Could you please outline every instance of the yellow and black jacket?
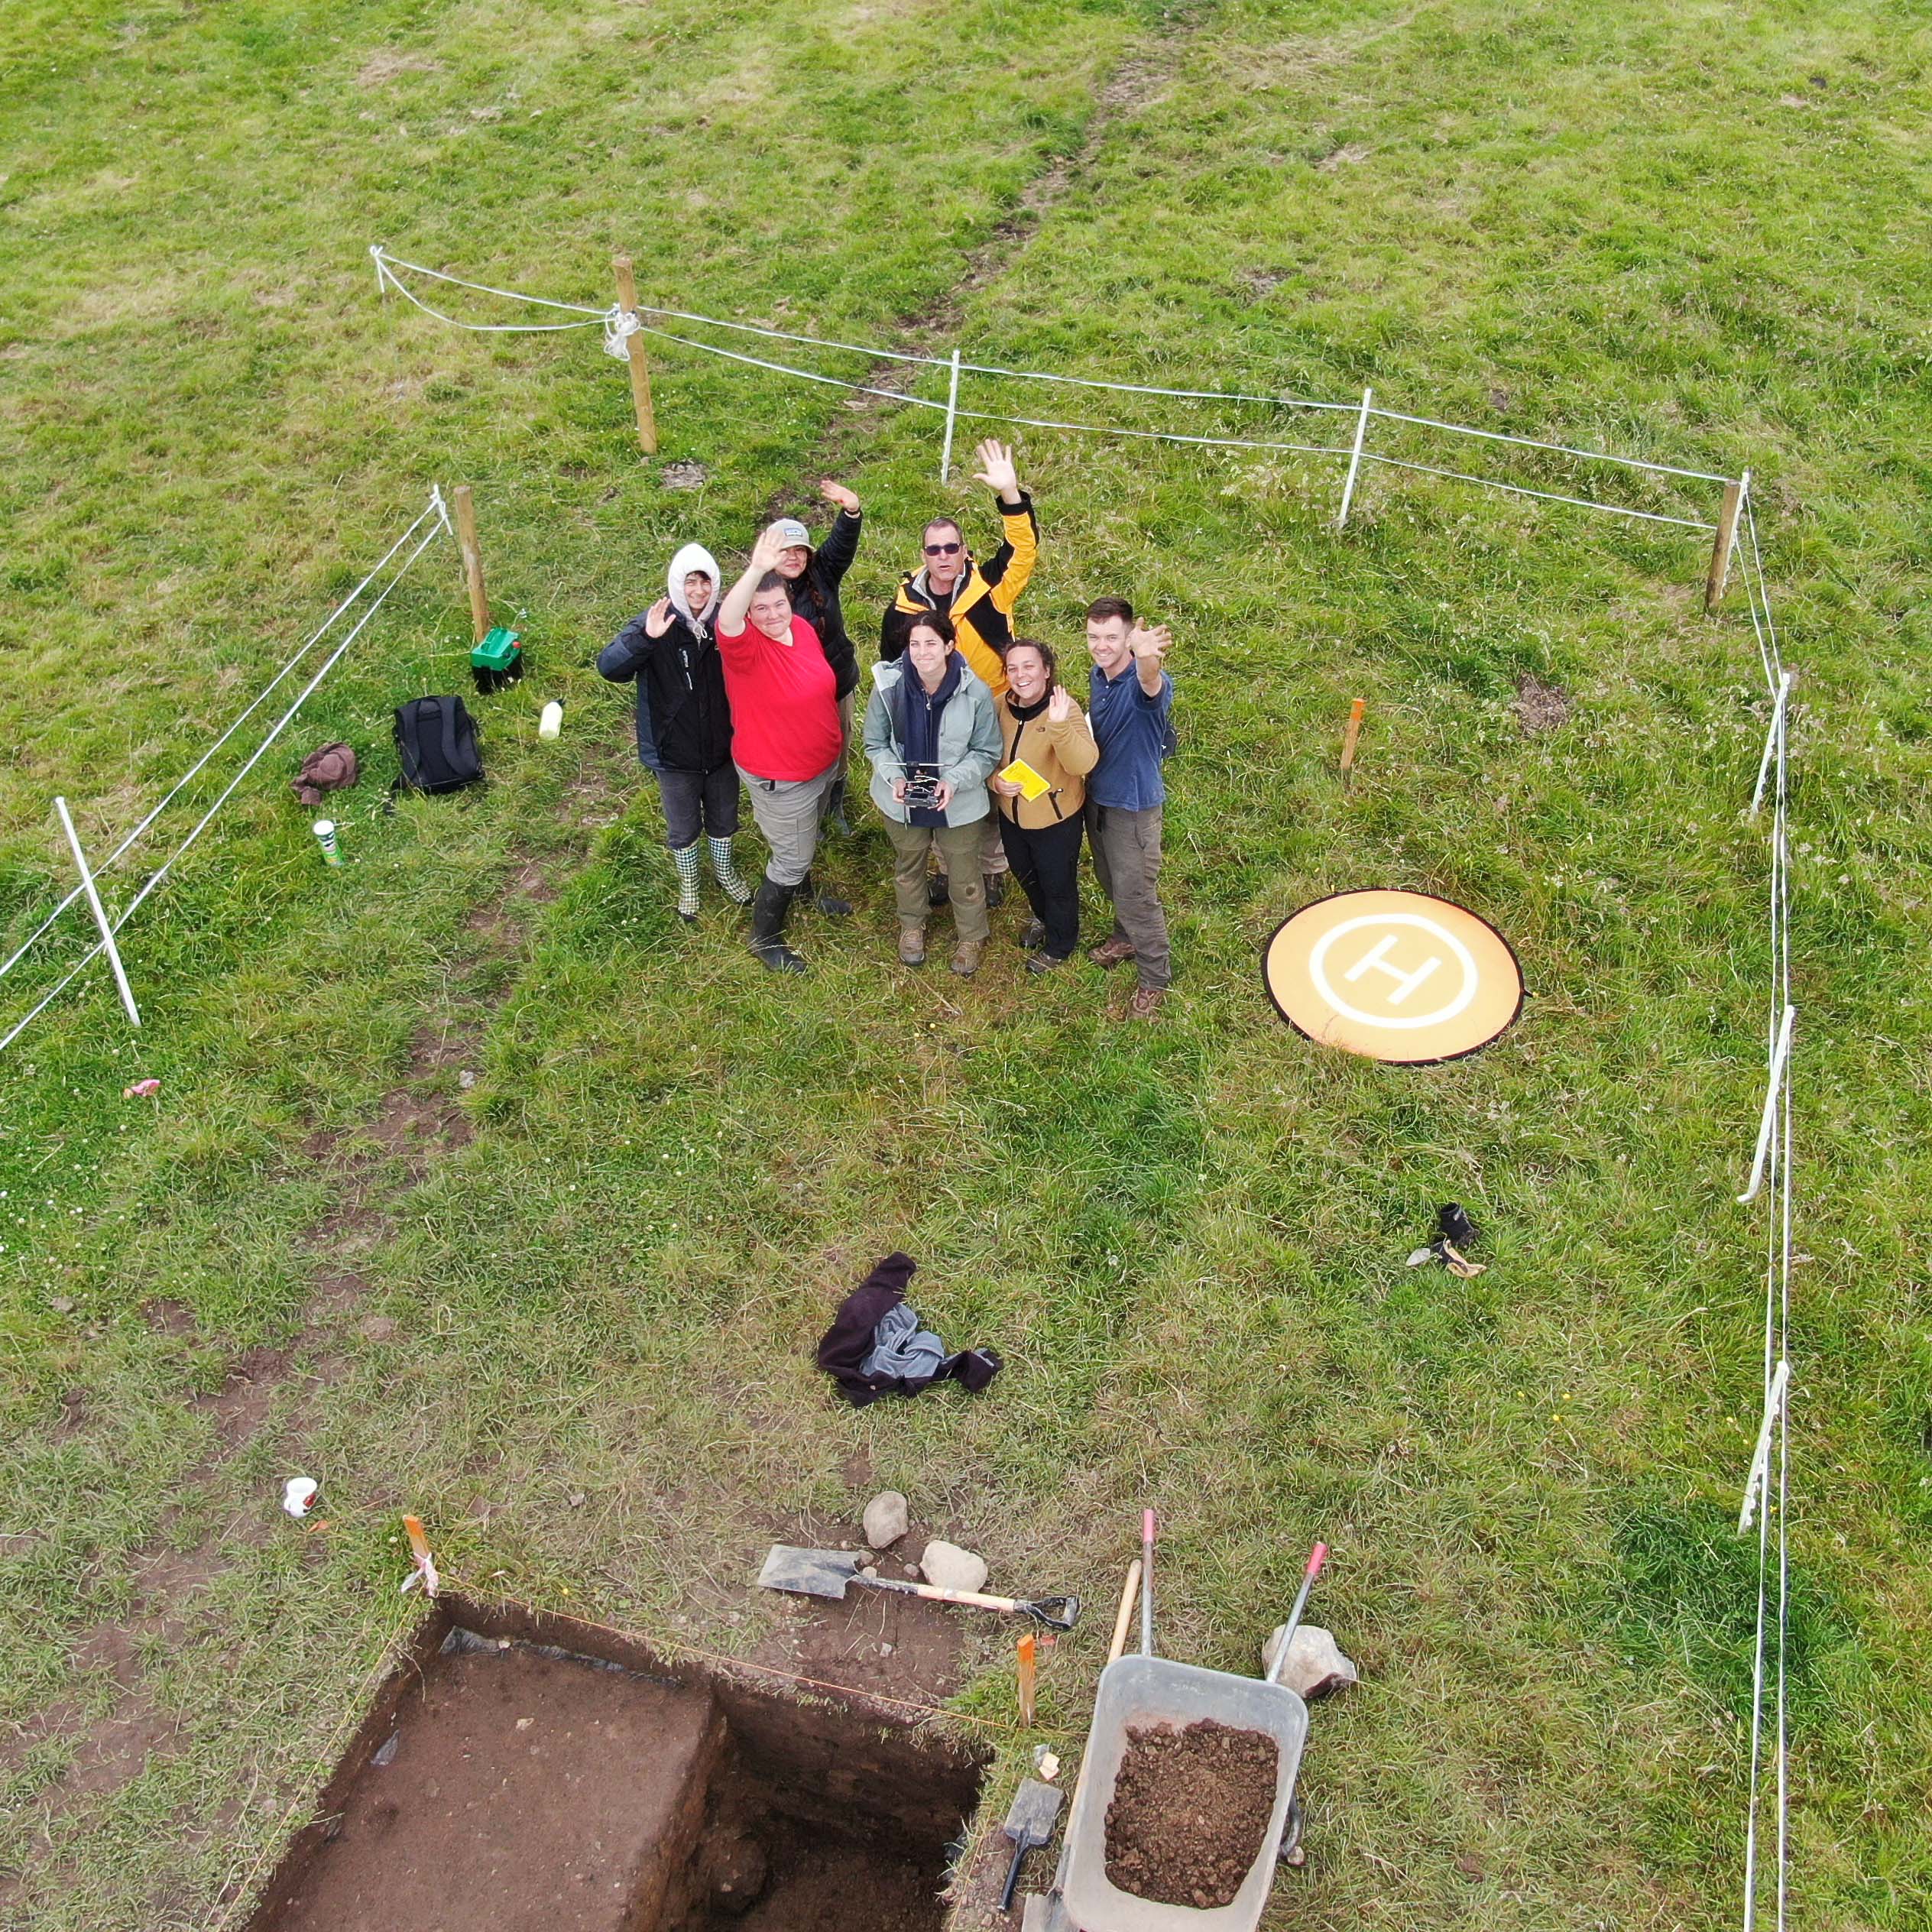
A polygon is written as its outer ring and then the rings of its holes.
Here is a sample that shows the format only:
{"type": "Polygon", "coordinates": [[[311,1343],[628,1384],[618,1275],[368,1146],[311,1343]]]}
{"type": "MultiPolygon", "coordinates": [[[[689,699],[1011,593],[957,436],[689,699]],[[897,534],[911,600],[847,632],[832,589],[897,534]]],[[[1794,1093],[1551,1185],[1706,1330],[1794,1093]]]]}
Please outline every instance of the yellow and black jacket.
{"type": "Polygon", "coordinates": [[[955,626],[957,647],[971,669],[997,696],[1007,689],[1003,654],[1013,637],[1011,613],[1029,581],[1038,554],[1039,530],[1029,494],[1023,492],[1017,506],[1000,504],[1004,532],[1003,543],[984,566],[969,558],[968,570],[944,606],[930,590],[924,569],[906,575],[883,619],[880,653],[883,661],[895,661],[903,655],[912,621],[922,613],[943,608],[955,626]]]}

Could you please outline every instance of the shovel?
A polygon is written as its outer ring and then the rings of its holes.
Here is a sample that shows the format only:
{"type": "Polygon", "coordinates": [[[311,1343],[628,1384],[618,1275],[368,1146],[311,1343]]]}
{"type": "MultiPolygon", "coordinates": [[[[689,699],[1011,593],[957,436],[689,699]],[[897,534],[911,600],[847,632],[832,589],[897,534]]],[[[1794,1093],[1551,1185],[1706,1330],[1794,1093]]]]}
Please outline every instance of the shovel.
{"type": "Polygon", "coordinates": [[[1050,1840],[1064,1794],[1061,1790],[1030,1778],[1023,1781],[1004,1822],[1003,1830],[1015,1847],[999,1908],[1003,1913],[1010,1910],[1021,1866],[1028,1851],[1045,1845],[1050,1840]]]}
{"type": "Polygon", "coordinates": [[[1007,1613],[1023,1613],[1053,1630],[1071,1631],[1078,1619],[1080,1599],[1071,1595],[1029,1600],[946,1589],[929,1584],[906,1582],[859,1573],[857,1557],[846,1552],[780,1545],[773,1546],[757,1580],[760,1587],[838,1600],[844,1599],[850,1585],[1007,1613]]]}

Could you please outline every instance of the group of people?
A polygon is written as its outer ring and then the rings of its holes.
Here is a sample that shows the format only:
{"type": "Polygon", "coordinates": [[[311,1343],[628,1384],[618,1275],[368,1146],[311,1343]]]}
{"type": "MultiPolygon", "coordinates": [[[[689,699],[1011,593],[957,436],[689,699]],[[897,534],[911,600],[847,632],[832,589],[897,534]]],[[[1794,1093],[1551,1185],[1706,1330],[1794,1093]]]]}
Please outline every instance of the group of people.
{"type": "Polygon", "coordinates": [[[861,675],[841,603],[841,586],[861,539],[862,507],[852,491],[828,480],[820,488],[838,514],[822,545],[798,519],[781,518],[759,534],[746,569],[728,588],[711,552],[689,543],[670,561],[665,595],[626,626],[598,660],[605,679],[636,682],[638,754],[657,780],[678,877],[678,916],[698,917],[703,838],[717,883],[734,903],[751,906],[750,950],[773,971],[806,970],[785,935],[795,903],[844,917],[851,905],[815,883],[812,864],[825,828],[849,832],[845,780],[855,732],[871,770],[869,792],[893,844],[900,961],[922,966],[932,911],[949,904],[955,930],[951,971],[968,977],[978,970],[1008,875],[1018,882],[1033,916],[1021,935],[1029,971],[1062,968],[1079,946],[1079,853],[1084,840],[1114,916],[1113,930],[1090,955],[1101,966],[1136,965],[1132,1016],[1154,1018],[1172,977],[1169,938],[1159,892],[1165,760],[1173,747],[1169,629],[1140,624],[1126,598],[1099,597],[1087,609],[1088,707],[1075,703],[1049,643],[1017,632],[1013,617],[1039,554],[1039,523],[1009,447],[990,439],[979,446],[976,477],[995,494],[1003,527],[1000,546],[982,563],[949,515],[925,526],[921,565],[905,575],[884,616],[863,718],[857,708],[861,675]],[[754,888],[733,862],[741,782],[770,854],[754,888]]]}

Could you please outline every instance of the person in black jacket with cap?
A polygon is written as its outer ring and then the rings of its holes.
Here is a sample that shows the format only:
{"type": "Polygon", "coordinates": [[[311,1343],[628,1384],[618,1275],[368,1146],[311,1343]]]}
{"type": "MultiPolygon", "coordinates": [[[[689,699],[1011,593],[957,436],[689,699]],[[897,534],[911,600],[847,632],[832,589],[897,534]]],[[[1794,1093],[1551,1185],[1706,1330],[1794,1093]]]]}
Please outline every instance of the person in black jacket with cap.
{"type": "Polygon", "coordinates": [[[734,903],[748,904],[752,891],[734,869],[731,845],[739,815],[739,780],[732,756],[732,725],[715,630],[720,602],[718,564],[705,546],[692,543],[680,548],[668,569],[666,595],[630,623],[599,655],[597,669],[608,681],[637,682],[637,739],[640,760],[657,779],[665,811],[666,835],[679,876],[678,916],[690,923],[699,910],[699,838],[707,835],[714,876],[734,903]]]}
{"type": "Polygon", "coordinates": [[[862,512],[857,495],[837,481],[825,478],[819,483],[821,494],[839,511],[823,545],[814,549],[807,527],[796,518],[782,518],[774,527],[783,547],[776,569],[786,581],[794,613],[812,624],[833,671],[844,750],[825,807],[825,818],[844,834],[851,830],[844,811],[846,789],[845,763],[852,743],[858,671],[855,651],[847,632],[840,599],[840,584],[854,559],[861,535],[862,512]]]}

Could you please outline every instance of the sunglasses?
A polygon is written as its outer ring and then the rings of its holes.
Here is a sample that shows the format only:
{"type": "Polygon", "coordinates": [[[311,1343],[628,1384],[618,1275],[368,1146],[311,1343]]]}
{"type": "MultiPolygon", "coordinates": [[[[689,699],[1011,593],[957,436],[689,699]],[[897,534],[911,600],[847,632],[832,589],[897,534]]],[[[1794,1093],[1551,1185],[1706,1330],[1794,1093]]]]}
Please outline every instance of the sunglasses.
{"type": "Polygon", "coordinates": [[[928,543],[924,546],[924,553],[929,556],[950,556],[958,554],[963,546],[958,541],[943,543],[928,543]]]}

